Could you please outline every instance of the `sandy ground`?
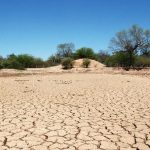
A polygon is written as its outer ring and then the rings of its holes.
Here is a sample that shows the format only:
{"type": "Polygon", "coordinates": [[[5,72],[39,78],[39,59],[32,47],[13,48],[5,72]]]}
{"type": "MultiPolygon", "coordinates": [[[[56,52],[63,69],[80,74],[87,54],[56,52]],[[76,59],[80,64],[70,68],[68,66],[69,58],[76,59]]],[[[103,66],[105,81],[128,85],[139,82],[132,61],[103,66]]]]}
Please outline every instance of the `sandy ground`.
{"type": "Polygon", "coordinates": [[[39,75],[19,77],[0,77],[0,150],[19,150],[17,149],[29,150],[95,150],[99,149],[104,150],[150,150],[150,78],[140,76],[128,75],[122,75],[118,74],[114,75],[110,74],[85,74],[79,73],[81,74],[66,74],[59,74],[39,75]]]}

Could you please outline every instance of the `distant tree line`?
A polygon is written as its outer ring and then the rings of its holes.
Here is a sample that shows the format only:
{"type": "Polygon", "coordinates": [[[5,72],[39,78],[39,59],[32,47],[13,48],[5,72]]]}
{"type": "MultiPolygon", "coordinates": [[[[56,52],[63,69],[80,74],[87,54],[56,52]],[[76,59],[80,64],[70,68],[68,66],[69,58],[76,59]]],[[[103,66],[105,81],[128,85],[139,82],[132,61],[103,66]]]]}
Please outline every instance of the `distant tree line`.
{"type": "Polygon", "coordinates": [[[19,55],[11,54],[12,55],[8,55],[6,58],[0,57],[0,69],[18,69],[22,70],[26,68],[36,68],[47,67],[48,65],[47,63],[40,58],[37,58],[27,54],[23,54],[19,55]]]}
{"type": "Polygon", "coordinates": [[[104,64],[108,67],[121,67],[127,70],[131,68],[136,69],[141,69],[146,67],[150,67],[150,30],[145,30],[140,27],[136,25],[133,25],[130,29],[121,31],[117,33],[115,37],[111,40],[111,43],[109,48],[112,53],[113,54],[109,54],[107,51],[101,50],[97,53],[91,48],[85,47],[75,50],[75,45],[72,43],[66,43],[60,44],[57,46],[57,50],[56,54],[52,55],[46,60],[45,61],[40,58],[37,58],[27,54],[16,55],[14,54],[8,55],[6,58],[0,57],[0,69],[7,68],[16,69],[35,68],[46,67],[58,65],[60,64],[65,65],[64,69],[65,67],[67,69],[73,67],[72,62],[73,60],[83,58],[84,60],[84,66],[86,66],[90,63],[88,59],[93,59],[98,61],[104,64]]]}

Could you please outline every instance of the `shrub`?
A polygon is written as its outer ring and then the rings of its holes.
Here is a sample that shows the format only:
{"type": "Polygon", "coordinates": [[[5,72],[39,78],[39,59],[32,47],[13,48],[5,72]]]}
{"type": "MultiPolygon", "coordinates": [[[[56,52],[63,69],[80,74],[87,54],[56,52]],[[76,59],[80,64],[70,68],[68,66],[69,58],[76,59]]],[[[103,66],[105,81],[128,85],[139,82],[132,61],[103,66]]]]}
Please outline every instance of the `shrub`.
{"type": "MultiPolygon", "coordinates": [[[[111,67],[121,67],[127,69],[125,68],[130,68],[131,66],[130,67],[130,63],[129,59],[130,61],[130,56],[127,52],[121,51],[114,53],[112,56],[108,57],[105,61],[106,66],[111,67]]],[[[132,58],[133,64],[133,66],[135,61],[135,57],[133,54],[132,58]]]]}
{"type": "Polygon", "coordinates": [[[1,61],[0,64],[0,69],[3,69],[3,66],[1,61]]]}
{"type": "Polygon", "coordinates": [[[3,59],[5,58],[0,57],[0,69],[4,68],[13,69],[19,69],[32,68],[36,68],[47,67],[48,65],[48,63],[47,62],[42,60],[41,58],[37,58],[27,54],[23,54],[19,55],[11,54],[12,55],[8,55],[7,58],[3,59]]]}
{"type": "Polygon", "coordinates": [[[34,57],[27,54],[20,54],[22,55],[18,55],[17,58],[18,62],[25,68],[30,68],[34,67],[34,57]]]}
{"type": "Polygon", "coordinates": [[[4,60],[1,65],[2,65],[2,68],[13,69],[17,69],[21,70],[26,69],[21,65],[23,64],[20,64],[17,60],[13,59],[14,60],[4,60]]]}
{"type": "Polygon", "coordinates": [[[88,68],[91,62],[89,59],[83,59],[83,61],[82,66],[86,68],[88,68]]]}
{"type": "Polygon", "coordinates": [[[71,69],[73,66],[73,59],[69,57],[65,57],[67,58],[62,59],[61,64],[63,67],[63,69],[71,69]]]}
{"type": "Polygon", "coordinates": [[[1,55],[0,57],[0,69],[4,68],[3,67],[2,65],[3,61],[3,57],[1,55]]]}
{"type": "Polygon", "coordinates": [[[2,68],[15,69],[22,69],[20,70],[24,69],[24,65],[23,67],[22,65],[18,60],[16,55],[12,54],[10,55],[4,60],[3,61],[1,64],[2,66],[2,68]]]}
{"type": "Polygon", "coordinates": [[[107,67],[116,67],[117,62],[114,55],[111,56],[107,58],[106,59],[104,63],[107,67]]]}
{"type": "Polygon", "coordinates": [[[94,59],[95,58],[95,54],[93,50],[94,49],[84,47],[79,49],[78,49],[75,54],[75,56],[77,59],[80,58],[85,58],[94,59]]]}
{"type": "Polygon", "coordinates": [[[134,66],[138,68],[138,67],[142,68],[146,67],[150,67],[150,58],[142,56],[137,56],[135,60],[135,65],[134,66]]]}

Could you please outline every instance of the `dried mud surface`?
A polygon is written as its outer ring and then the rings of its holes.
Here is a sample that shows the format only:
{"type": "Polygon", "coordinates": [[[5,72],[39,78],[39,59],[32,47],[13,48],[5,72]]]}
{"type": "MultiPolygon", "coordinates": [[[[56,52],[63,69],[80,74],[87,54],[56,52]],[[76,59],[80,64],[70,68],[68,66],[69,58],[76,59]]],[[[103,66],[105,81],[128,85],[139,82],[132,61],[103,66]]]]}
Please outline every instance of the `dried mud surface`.
{"type": "Polygon", "coordinates": [[[130,75],[93,74],[52,74],[50,75],[36,75],[32,76],[0,78],[0,149],[3,150],[60,150],[150,150],[150,78],[138,76],[130,75]]]}

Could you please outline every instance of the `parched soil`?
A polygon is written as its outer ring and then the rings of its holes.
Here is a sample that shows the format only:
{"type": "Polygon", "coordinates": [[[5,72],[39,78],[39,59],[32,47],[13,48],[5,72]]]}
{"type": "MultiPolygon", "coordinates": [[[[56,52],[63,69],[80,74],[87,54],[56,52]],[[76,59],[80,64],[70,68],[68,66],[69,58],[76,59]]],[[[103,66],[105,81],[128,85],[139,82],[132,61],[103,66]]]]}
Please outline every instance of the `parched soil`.
{"type": "Polygon", "coordinates": [[[146,150],[150,150],[150,78],[139,76],[127,75],[95,74],[90,74],[62,74],[38,75],[19,77],[0,77],[0,150],[68,150],[146,150]]]}

